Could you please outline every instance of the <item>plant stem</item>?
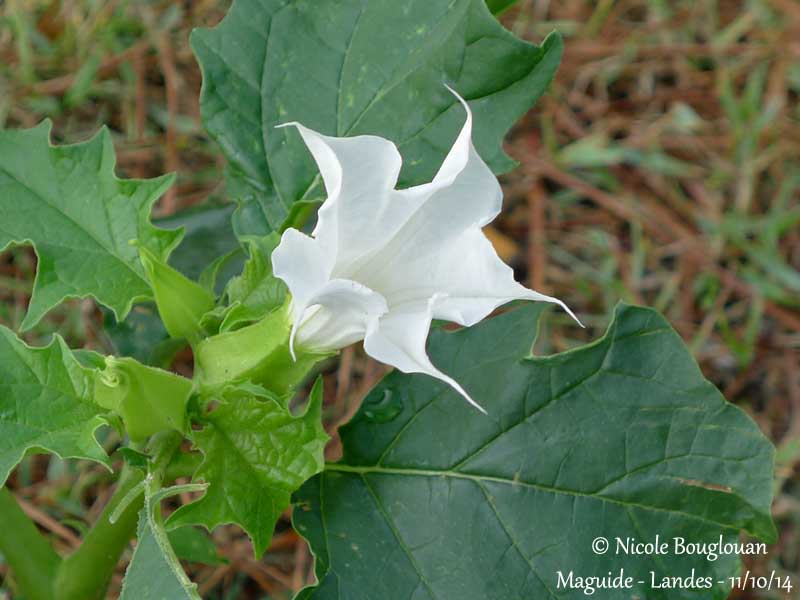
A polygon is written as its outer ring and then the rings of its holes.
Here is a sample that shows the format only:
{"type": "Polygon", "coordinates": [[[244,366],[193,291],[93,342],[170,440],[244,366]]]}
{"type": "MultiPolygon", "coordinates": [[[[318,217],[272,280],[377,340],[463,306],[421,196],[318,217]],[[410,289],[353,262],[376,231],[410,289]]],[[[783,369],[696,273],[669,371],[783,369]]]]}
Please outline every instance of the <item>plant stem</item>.
{"type": "MultiPolygon", "coordinates": [[[[143,480],[144,474],[126,464],[123,468],[116,490],[97,521],[76,551],[61,563],[55,579],[55,600],[98,600],[104,598],[110,579],[122,553],[136,531],[138,516],[143,504],[143,496],[139,495],[123,509],[114,523],[110,523],[110,517],[130,491],[143,480]]],[[[177,432],[166,432],[153,437],[154,470],[162,472],[183,438],[177,432]]]]}
{"type": "Polygon", "coordinates": [[[35,525],[23,511],[10,491],[4,487],[0,487],[0,551],[11,568],[25,597],[31,600],[53,600],[53,583],[61,559],[46,539],[39,532],[35,525]]]}
{"type": "Polygon", "coordinates": [[[115,491],[102,513],[77,550],[63,560],[56,576],[54,599],[59,600],[91,600],[103,598],[114,569],[123,551],[135,532],[138,513],[142,505],[142,497],[137,497],[122,513],[113,525],[108,518],[120,502],[134,486],[141,482],[144,477],[142,473],[126,465],[123,468],[115,491]]]}

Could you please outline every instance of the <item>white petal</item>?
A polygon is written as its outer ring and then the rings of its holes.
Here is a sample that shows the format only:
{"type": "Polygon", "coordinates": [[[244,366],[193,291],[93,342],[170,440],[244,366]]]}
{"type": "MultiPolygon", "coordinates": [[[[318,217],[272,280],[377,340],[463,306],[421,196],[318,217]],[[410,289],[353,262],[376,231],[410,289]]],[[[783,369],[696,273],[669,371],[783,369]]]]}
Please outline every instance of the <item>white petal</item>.
{"type": "Polygon", "coordinates": [[[329,256],[324,253],[317,241],[295,229],[290,228],[283,233],[280,243],[273,252],[272,257],[273,274],[287,284],[292,295],[294,322],[298,321],[300,316],[314,294],[328,282],[332,263],[329,256]]]}
{"type": "Polygon", "coordinates": [[[417,281],[416,293],[425,294],[434,289],[445,290],[448,295],[435,304],[433,314],[435,318],[453,321],[465,326],[471,326],[486,317],[496,308],[513,300],[519,299],[557,303],[574,319],[580,324],[579,320],[562,301],[529,289],[515,281],[513,270],[500,259],[490,241],[477,226],[465,231],[460,238],[437,256],[434,262],[426,265],[420,260],[407,273],[408,278],[417,281]]]}
{"type": "Polygon", "coordinates": [[[440,371],[431,362],[426,353],[426,342],[432,318],[433,306],[440,300],[438,296],[423,304],[407,305],[404,311],[393,311],[384,315],[368,329],[364,342],[364,348],[367,354],[379,361],[392,366],[406,373],[424,373],[445,382],[453,388],[471,404],[483,412],[487,412],[470,397],[468,393],[453,379],[440,371]]]}
{"type": "Polygon", "coordinates": [[[313,235],[335,259],[335,276],[347,277],[352,263],[363,260],[393,235],[397,226],[406,220],[416,206],[394,201],[394,190],[401,167],[402,159],[395,145],[387,139],[368,135],[343,138],[325,136],[296,123],[289,123],[296,127],[313,156],[324,180],[328,197],[318,212],[318,220],[313,235]]]}
{"type": "Polygon", "coordinates": [[[375,255],[350,276],[383,293],[392,304],[391,290],[404,287],[413,287],[416,283],[406,279],[405,266],[420,260],[430,263],[436,260],[436,254],[446,248],[469,227],[486,225],[500,213],[502,202],[502,191],[497,179],[475,150],[471,141],[472,118],[467,104],[459,97],[467,113],[466,121],[452,148],[434,179],[431,183],[396,192],[394,202],[406,206],[419,206],[415,211],[375,255]]]}
{"type": "Polygon", "coordinates": [[[295,331],[297,336],[297,345],[316,351],[329,351],[339,349],[364,338],[370,323],[374,322],[388,310],[385,299],[365,286],[349,280],[334,279],[327,283],[314,295],[309,299],[305,307],[301,307],[303,316],[295,322],[292,335],[292,352],[295,331]]]}
{"type": "Polygon", "coordinates": [[[445,86],[455,97],[465,110],[466,114],[465,122],[454,143],[433,180],[433,183],[446,182],[450,182],[461,173],[472,158],[472,153],[475,152],[471,139],[473,118],[471,110],[468,104],[453,88],[445,84],[445,86]]]}
{"type": "Polygon", "coordinates": [[[448,223],[452,229],[475,224],[482,226],[488,224],[500,213],[502,205],[502,190],[496,177],[477,152],[472,142],[472,128],[473,118],[469,104],[452,89],[448,87],[465,110],[466,116],[464,124],[455,141],[434,178],[430,183],[413,187],[399,192],[404,200],[421,194],[429,196],[422,209],[426,214],[418,216],[420,221],[432,222],[426,217],[441,216],[449,216],[448,223]]]}

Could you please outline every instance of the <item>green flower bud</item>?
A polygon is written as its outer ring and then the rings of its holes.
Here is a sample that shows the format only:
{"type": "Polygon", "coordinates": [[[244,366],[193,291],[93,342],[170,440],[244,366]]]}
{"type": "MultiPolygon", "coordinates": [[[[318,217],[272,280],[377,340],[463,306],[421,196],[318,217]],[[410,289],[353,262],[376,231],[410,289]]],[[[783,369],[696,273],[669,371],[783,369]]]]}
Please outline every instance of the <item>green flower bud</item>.
{"type": "Polygon", "coordinates": [[[174,338],[185,338],[194,346],[203,336],[200,320],[205,314],[213,309],[215,304],[213,295],[204,288],[159,259],[147,248],[139,246],[139,255],[154,294],[159,313],[167,331],[174,338]]]}
{"type": "Polygon", "coordinates": [[[193,388],[192,382],[184,377],[153,367],[146,366],[131,358],[106,357],[104,370],[96,372],[94,388],[94,399],[97,404],[120,415],[130,438],[136,441],[142,440],[157,432],[171,429],[184,432],[186,425],[186,407],[193,388]]]}

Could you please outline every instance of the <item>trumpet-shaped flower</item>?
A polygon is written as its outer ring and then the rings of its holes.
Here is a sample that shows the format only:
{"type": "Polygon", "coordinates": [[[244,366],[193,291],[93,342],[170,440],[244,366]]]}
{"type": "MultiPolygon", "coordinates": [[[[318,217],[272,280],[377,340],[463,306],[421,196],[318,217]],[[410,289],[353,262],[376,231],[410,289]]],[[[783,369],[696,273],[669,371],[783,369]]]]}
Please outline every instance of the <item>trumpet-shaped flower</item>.
{"type": "Polygon", "coordinates": [[[316,227],[310,237],[293,228],[286,230],[272,257],[274,273],[286,283],[292,295],[293,326],[290,343],[293,355],[296,346],[313,351],[332,351],[363,339],[367,355],[407,373],[425,373],[449,384],[477,408],[483,410],[456,381],[436,368],[426,354],[426,341],[432,319],[444,319],[469,327],[489,315],[495,308],[517,298],[557,303],[572,314],[562,301],[528,289],[514,280],[512,269],[503,263],[482,231],[501,211],[502,193],[498,181],[473,147],[471,139],[472,117],[468,104],[456,94],[466,111],[466,122],[432,182],[401,190],[395,189],[402,162],[396,146],[386,139],[368,135],[345,138],[324,136],[297,123],[285,124],[296,127],[316,162],[329,196],[320,208],[316,227]]]}

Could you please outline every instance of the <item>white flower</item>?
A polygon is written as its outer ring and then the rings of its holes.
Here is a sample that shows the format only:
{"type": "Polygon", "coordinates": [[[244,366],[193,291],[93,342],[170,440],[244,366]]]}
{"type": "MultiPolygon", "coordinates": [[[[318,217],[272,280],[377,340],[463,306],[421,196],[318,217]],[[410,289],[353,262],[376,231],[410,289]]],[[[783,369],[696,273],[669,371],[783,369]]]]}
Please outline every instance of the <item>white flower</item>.
{"type": "Polygon", "coordinates": [[[317,225],[310,237],[293,228],[286,230],[272,257],[274,273],[287,284],[292,295],[293,326],[290,345],[294,357],[294,343],[307,350],[335,350],[362,339],[367,355],[407,373],[425,373],[449,384],[477,408],[482,409],[455,380],[438,370],[428,358],[425,345],[432,319],[443,319],[470,327],[491,313],[496,307],[518,298],[556,303],[573,315],[561,301],[528,289],[514,281],[512,269],[503,263],[482,231],[501,211],[502,193],[498,182],[471,143],[472,116],[467,103],[456,94],[468,114],[465,124],[432,182],[403,190],[395,190],[402,160],[394,143],[376,136],[341,138],[324,136],[297,123],[287,123],[297,128],[319,167],[328,195],[319,212],[317,225]]]}

